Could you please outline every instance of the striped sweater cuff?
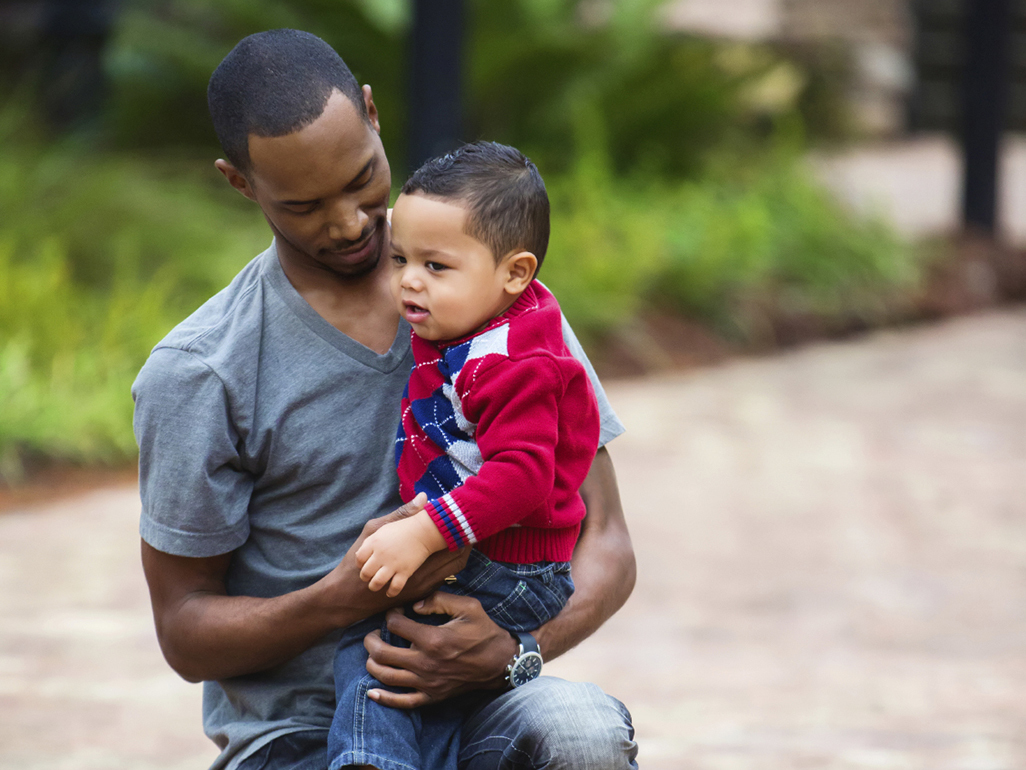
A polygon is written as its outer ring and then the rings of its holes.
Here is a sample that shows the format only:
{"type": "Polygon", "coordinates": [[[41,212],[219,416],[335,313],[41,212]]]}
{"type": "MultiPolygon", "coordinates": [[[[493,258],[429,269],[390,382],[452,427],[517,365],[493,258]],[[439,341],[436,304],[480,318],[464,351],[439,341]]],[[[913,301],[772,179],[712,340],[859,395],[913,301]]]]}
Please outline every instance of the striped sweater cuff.
{"type": "Polygon", "coordinates": [[[450,493],[438,498],[428,502],[425,508],[431,518],[447,543],[449,550],[457,550],[478,541],[474,532],[459,506],[450,493]]]}

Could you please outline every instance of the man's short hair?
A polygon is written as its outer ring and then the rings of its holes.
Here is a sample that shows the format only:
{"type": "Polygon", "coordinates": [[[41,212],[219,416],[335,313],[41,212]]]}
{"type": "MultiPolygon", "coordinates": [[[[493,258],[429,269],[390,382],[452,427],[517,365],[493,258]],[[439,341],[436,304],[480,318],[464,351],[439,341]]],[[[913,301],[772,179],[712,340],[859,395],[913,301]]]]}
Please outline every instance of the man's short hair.
{"type": "Polygon", "coordinates": [[[534,254],[540,267],[548,247],[550,205],[544,183],[535,165],[515,148],[491,142],[476,142],[467,144],[448,154],[428,161],[415,172],[401,189],[404,194],[418,193],[445,200],[458,201],[468,209],[465,232],[488,246],[497,261],[513,251],[525,250],[534,254]]]}
{"type": "Polygon", "coordinates": [[[214,127],[224,152],[230,163],[245,174],[251,166],[248,144],[249,134],[265,137],[283,136],[300,130],[320,117],[332,92],[337,89],[353,103],[365,120],[369,119],[360,86],[344,61],[325,41],[310,33],[291,29],[276,29],[247,36],[233,48],[214,71],[207,86],[208,105],[214,127]]]}

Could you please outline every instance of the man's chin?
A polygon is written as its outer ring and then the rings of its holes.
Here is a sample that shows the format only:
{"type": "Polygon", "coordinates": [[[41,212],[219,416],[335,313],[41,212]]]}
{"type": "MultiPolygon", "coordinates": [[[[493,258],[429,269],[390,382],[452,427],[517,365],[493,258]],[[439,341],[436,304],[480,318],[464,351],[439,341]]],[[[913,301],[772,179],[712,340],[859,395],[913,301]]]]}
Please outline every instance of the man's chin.
{"type": "Polygon", "coordinates": [[[359,249],[342,252],[327,250],[321,250],[313,260],[323,269],[341,278],[354,279],[363,277],[375,271],[381,261],[383,246],[382,228],[378,228],[372,234],[365,245],[359,249]]]}
{"type": "Polygon", "coordinates": [[[381,248],[375,248],[359,261],[351,262],[331,257],[331,252],[317,261],[322,268],[340,278],[349,279],[360,278],[374,272],[380,263],[381,257],[381,248]]]}

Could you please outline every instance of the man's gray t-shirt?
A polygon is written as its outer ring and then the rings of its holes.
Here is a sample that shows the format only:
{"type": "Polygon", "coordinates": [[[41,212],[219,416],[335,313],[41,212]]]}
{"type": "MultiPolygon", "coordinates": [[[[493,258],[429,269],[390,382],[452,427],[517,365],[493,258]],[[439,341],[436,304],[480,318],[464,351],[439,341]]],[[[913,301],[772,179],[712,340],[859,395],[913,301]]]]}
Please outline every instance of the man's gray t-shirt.
{"type": "MultiPolygon", "coordinates": [[[[402,320],[390,350],[382,356],[349,338],[320,317],[287,281],[273,244],[221,291],[175,328],[152,352],[133,386],[136,437],[140,447],[141,535],[155,549],[178,556],[205,557],[234,552],[226,580],[229,595],[275,597],[310,585],[335,568],[369,519],[387,514],[400,505],[393,449],[402,394],[412,363],[408,325],[402,320]]],[[[289,662],[263,673],[204,683],[203,716],[206,734],[224,750],[212,768],[230,768],[275,737],[298,730],[328,730],[335,706],[331,664],[338,631],[289,662]]],[[[599,402],[603,445],[623,431],[571,330],[563,324],[568,345],[589,370],[599,402]]]]}

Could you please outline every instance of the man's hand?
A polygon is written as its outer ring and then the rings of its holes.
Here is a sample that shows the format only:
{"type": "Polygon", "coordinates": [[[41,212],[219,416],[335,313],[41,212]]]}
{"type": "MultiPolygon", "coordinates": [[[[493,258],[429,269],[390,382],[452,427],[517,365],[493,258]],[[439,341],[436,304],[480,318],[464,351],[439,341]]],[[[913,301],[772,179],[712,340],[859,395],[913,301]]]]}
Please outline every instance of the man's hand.
{"type": "Polygon", "coordinates": [[[361,569],[360,579],[369,583],[368,588],[372,591],[377,591],[388,585],[387,597],[397,597],[409,579],[431,554],[446,549],[446,542],[428,514],[423,510],[428,498],[422,493],[404,507],[420,509],[413,516],[386,524],[366,538],[356,552],[357,563],[361,569]]]}
{"type": "Polygon", "coordinates": [[[369,691],[368,696],[383,705],[399,708],[413,708],[440,701],[472,689],[491,689],[503,686],[506,667],[518,649],[511,635],[492,621],[483,610],[479,601],[471,597],[438,592],[413,606],[419,614],[447,614],[453,618],[442,626],[427,625],[408,618],[399,610],[390,610],[387,616],[387,625],[391,632],[411,642],[410,649],[395,647],[384,642],[376,630],[364,639],[369,655],[367,671],[389,687],[411,688],[415,692],[399,693],[378,689],[369,691]]]}

